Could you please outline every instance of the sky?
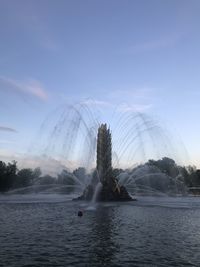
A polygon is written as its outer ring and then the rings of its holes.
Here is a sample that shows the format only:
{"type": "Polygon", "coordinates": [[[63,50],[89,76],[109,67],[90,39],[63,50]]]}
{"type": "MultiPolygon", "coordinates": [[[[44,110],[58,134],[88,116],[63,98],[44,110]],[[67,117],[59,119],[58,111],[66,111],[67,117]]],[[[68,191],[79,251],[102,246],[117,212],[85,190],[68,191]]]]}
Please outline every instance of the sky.
{"type": "Polygon", "coordinates": [[[0,0],[0,160],[9,160],[15,159],[24,163],[28,153],[32,157],[31,151],[27,152],[46,117],[54,110],[65,103],[70,104],[85,102],[92,110],[94,105],[104,113],[105,120],[110,120],[110,110],[122,104],[121,112],[130,111],[144,112],[164,125],[181,141],[188,154],[188,160],[186,164],[193,164],[200,168],[200,125],[198,121],[200,114],[200,15],[200,0],[194,0],[62,0],[12,0],[0,0]]]}

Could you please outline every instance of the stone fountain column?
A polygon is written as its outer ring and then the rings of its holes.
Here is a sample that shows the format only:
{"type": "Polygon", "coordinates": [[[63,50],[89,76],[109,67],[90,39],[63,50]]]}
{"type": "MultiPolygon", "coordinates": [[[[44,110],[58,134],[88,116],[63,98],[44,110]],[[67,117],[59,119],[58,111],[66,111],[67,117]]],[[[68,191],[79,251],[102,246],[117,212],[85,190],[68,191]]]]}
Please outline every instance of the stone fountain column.
{"type": "MultiPolygon", "coordinates": [[[[98,130],[97,141],[97,154],[96,165],[97,175],[99,180],[102,184],[102,188],[97,197],[97,201],[127,201],[132,199],[124,186],[119,186],[117,179],[113,176],[112,165],[112,146],[110,129],[108,128],[106,124],[101,124],[98,130]]],[[[81,196],[77,199],[84,200],[91,200],[93,195],[95,191],[95,186],[91,184],[85,190],[81,196]]]]}
{"type": "Polygon", "coordinates": [[[111,153],[112,155],[111,140],[111,134],[109,129],[107,129],[107,125],[106,124],[102,124],[99,128],[98,130],[97,143],[97,156],[96,165],[97,171],[99,178],[100,182],[104,185],[108,185],[112,186],[112,179],[111,181],[112,173],[112,158],[111,153]]]}

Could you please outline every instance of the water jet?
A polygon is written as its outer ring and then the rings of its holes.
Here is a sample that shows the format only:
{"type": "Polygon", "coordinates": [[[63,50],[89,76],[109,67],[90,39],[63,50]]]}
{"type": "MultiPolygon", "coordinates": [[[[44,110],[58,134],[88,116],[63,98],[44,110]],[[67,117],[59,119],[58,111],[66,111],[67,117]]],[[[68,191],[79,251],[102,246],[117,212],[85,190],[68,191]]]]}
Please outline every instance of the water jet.
{"type": "Polygon", "coordinates": [[[156,121],[147,115],[142,113],[129,111],[123,112],[115,110],[110,118],[102,116],[95,108],[91,108],[85,103],[81,103],[74,105],[65,105],[61,107],[48,117],[43,123],[36,141],[32,146],[31,151],[40,152],[38,158],[42,167],[43,171],[55,176],[58,175],[59,182],[54,187],[45,189],[45,193],[50,192],[72,193],[79,196],[83,193],[82,199],[91,200],[93,204],[96,201],[107,201],[107,199],[116,199],[117,197],[113,195],[113,189],[116,193],[122,192],[124,187],[132,195],[170,195],[185,194],[184,181],[181,168],[178,164],[183,164],[183,159],[186,155],[180,142],[156,121]],[[104,120],[109,121],[109,127],[105,124],[99,122],[104,120]],[[112,128],[112,137],[110,130],[112,128]]]}

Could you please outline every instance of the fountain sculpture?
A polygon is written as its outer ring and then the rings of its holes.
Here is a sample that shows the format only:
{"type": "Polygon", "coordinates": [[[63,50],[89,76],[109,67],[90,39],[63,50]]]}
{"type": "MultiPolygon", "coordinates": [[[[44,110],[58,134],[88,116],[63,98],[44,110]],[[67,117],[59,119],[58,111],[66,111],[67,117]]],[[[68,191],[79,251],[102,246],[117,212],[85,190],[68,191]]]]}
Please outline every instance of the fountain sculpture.
{"type": "Polygon", "coordinates": [[[98,129],[97,142],[97,152],[96,169],[97,179],[94,178],[90,184],[86,188],[81,196],[76,199],[79,200],[91,200],[95,194],[97,201],[128,201],[133,200],[123,185],[120,186],[116,178],[113,174],[112,165],[112,146],[110,129],[108,128],[106,124],[102,124],[98,129]],[[97,191],[98,189],[98,195],[97,191]]]}
{"type": "Polygon", "coordinates": [[[81,102],[75,105],[67,105],[61,106],[46,118],[41,126],[40,131],[36,140],[30,148],[30,152],[37,155],[43,171],[55,176],[59,173],[59,183],[48,186],[34,185],[33,191],[71,193],[82,195],[78,199],[95,201],[124,200],[132,200],[129,194],[138,195],[171,195],[184,194],[187,190],[184,185],[184,176],[179,165],[185,165],[184,161],[187,157],[186,152],[180,141],[173,136],[156,121],[147,115],[142,113],[129,111],[123,112],[118,108],[110,114],[106,115],[106,121],[110,116],[109,127],[105,124],[99,124],[99,120],[104,120],[98,110],[94,108],[92,102],[92,111],[87,104],[81,102]],[[110,132],[112,126],[112,137],[110,132]]]}

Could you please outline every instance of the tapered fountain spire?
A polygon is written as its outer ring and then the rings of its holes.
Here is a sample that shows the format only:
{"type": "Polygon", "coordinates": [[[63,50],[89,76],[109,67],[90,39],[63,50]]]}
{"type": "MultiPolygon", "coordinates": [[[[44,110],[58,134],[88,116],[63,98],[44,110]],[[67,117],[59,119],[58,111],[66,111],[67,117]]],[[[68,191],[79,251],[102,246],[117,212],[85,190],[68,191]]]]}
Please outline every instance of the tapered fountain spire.
{"type": "Polygon", "coordinates": [[[97,159],[96,163],[97,167],[97,170],[99,177],[101,183],[104,184],[108,183],[109,180],[112,175],[112,151],[111,136],[110,129],[107,129],[107,125],[102,123],[98,130],[97,141],[97,159]]]}
{"type": "Polygon", "coordinates": [[[100,182],[102,184],[101,189],[98,193],[97,200],[100,201],[128,201],[132,200],[125,187],[118,184],[116,177],[114,177],[112,167],[112,150],[111,133],[109,128],[107,128],[107,124],[101,124],[98,129],[97,140],[97,150],[96,169],[97,173],[98,181],[94,180],[91,184],[87,186],[83,193],[84,194],[77,199],[80,200],[91,200],[94,194],[96,197],[96,187],[97,189],[100,182]]]}

